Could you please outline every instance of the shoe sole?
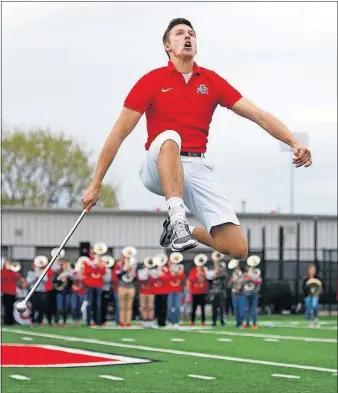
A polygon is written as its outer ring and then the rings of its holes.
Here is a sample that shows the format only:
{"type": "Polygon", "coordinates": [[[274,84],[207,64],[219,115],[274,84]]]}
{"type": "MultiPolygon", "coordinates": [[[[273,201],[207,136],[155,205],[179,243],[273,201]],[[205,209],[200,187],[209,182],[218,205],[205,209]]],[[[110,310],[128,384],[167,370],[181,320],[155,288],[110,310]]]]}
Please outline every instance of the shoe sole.
{"type": "Polygon", "coordinates": [[[196,242],[194,243],[188,244],[183,246],[180,248],[175,248],[172,244],[171,246],[171,250],[174,251],[180,252],[189,250],[198,246],[198,242],[196,242]]]}
{"type": "Polygon", "coordinates": [[[168,226],[170,225],[170,221],[168,219],[168,223],[166,220],[163,224],[163,229],[162,233],[160,237],[160,245],[165,248],[169,247],[171,243],[170,240],[170,236],[168,236],[168,226]],[[166,241],[167,237],[169,239],[166,241]]]}

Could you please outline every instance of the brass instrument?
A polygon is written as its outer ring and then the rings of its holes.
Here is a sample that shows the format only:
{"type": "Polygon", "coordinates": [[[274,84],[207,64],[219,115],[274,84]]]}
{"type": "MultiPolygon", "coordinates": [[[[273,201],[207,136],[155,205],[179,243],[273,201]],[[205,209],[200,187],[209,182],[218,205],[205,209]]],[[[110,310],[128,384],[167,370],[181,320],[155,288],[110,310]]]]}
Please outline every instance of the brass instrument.
{"type": "Polygon", "coordinates": [[[9,269],[14,272],[18,272],[21,270],[21,266],[22,267],[20,262],[16,261],[11,261],[9,265],[9,269]]]}
{"type": "Polygon", "coordinates": [[[207,262],[208,258],[206,254],[197,254],[194,258],[194,262],[196,266],[200,267],[204,266],[207,262]]]}
{"type": "Polygon", "coordinates": [[[125,270],[130,269],[129,271],[122,275],[122,280],[127,283],[129,283],[133,281],[135,277],[135,275],[137,268],[137,262],[135,256],[137,253],[137,249],[131,246],[128,246],[123,248],[122,253],[125,258],[124,268],[125,270]]]}
{"type": "Polygon", "coordinates": [[[42,255],[39,255],[34,258],[35,272],[36,277],[40,277],[45,267],[48,263],[48,259],[47,257],[42,255]]]}
{"type": "Polygon", "coordinates": [[[168,261],[168,257],[167,255],[163,253],[158,253],[154,258],[154,259],[156,266],[161,267],[165,266],[166,265],[168,261]]]}
{"type": "Polygon", "coordinates": [[[115,260],[112,256],[108,255],[103,255],[101,258],[101,260],[105,266],[106,268],[110,268],[114,266],[115,262],[115,260]]]}
{"type": "Polygon", "coordinates": [[[183,254],[179,252],[175,252],[171,253],[169,258],[172,263],[177,264],[178,264],[182,262],[184,258],[183,254]]]}
{"type": "Polygon", "coordinates": [[[131,269],[122,275],[122,279],[124,282],[129,283],[133,281],[135,277],[135,275],[137,268],[137,262],[135,258],[131,257],[131,258],[126,259],[124,267],[124,269],[129,269],[129,268],[131,269]]]}
{"type": "Polygon", "coordinates": [[[122,251],[122,255],[126,258],[131,258],[136,256],[137,252],[136,248],[135,248],[131,246],[126,246],[128,247],[124,247],[122,251]]]}
{"type": "Polygon", "coordinates": [[[169,260],[171,261],[170,268],[170,272],[172,273],[176,273],[180,271],[181,269],[183,272],[183,265],[179,265],[183,260],[184,258],[182,253],[178,252],[174,252],[170,254],[169,260]]]}
{"type": "Polygon", "coordinates": [[[312,278],[307,280],[305,285],[308,287],[309,287],[310,296],[315,297],[319,296],[321,294],[323,287],[322,288],[322,283],[319,279],[315,278],[312,278]]]}
{"type": "Polygon", "coordinates": [[[101,242],[98,242],[94,244],[93,249],[94,253],[96,256],[100,256],[106,254],[108,247],[105,243],[101,242]]]}
{"type": "Polygon", "coordinates": [[[261,275],[261,270],[255,266],[257,266],[260,264],[261,260],[261,258],[260,257],[256,255],[251,255],[247,260],[247,265],[250,266],[249,272],[251,274],[257,278],[259,278],[261,275]]]}
{"type": "Polygon", "coordinates": [[[212,260],[217,262],[221,261],[224,257],[224,254],[222,254],[219,252],[215,250],[215,251],[212,252],[211,257],[212,260]]]}
{"type": "Polygon", "coordinates": [[[155,262],[154,258],[147,256],[144,260],[144,266],[150,269],[154,268],[156,266],[156,262],[155,262]]]}
{"type": "Polygon", "coordinates": [[[228,269],[231,270],[235,269],[238,265],[239,264],[239,260],[233,259],[228,263],[228,269]]]}
{"type": "Polygon", "coordinates": [[[231,291],[235,293],[240,291],[242,288],[243,280],[243,274],[241,270],[237,270],[237,268],[239,265],[239,260],[233,259],[228,263],[228,269],[233,270],[234,270],[232,274],[232,280],[233,282],[231,291]]]}
{"type": "Polygon", "coordinates": [[[85,256],[82,256],[78,258],[75,264],[75,265],[74,269],[79,272],[82,272],[84,269],[84,265],[86,262],[90,262],[90,260],[89,258],[85,256]]]}
{"type": "MultiPolygon", "coordinates": [[[[63,259],[65,256],[65,250],[63,249],[62,248],[56,259],[57,260],[63,259]]],[[[59,248],[54,248],[51,251],[51,255],[53,259],[55,255],[56,255],[59,248]]]]}

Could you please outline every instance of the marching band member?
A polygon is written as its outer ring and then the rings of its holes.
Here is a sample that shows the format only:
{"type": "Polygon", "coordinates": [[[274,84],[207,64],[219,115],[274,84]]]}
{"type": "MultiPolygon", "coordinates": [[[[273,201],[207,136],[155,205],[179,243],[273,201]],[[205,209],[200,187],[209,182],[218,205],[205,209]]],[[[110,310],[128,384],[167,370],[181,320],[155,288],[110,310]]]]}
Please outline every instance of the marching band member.
{"type": "Polygon", "coordinates": [[[323,283],[321,279],[317,274],[317,270],[315,264],[311,264],[308,266],[307,275],[303,282],[303,293],[306,310],[305,313],[306,318],[309,322],[309,327],[319,327],[318,314],[319,296],[323,289],[323,283]]]}
{"type": "Polygon", "coordinates": [[[232,302],[234,313],[235,320],[236,322],[235,327],[238,328],[242,326],[244,315],[244,301],[245,301],[242,290],[243,290],[243,274],[239,264],[239,260],[232,259],[228,265],[228,269],[234,270],[231,277],[229,281],[229,285],[231,286],[232,296],[232,302]]]}
{"type": "Polygon", "coordinates": [[[66,327],[67,318],[71,307],[72,281],[72,274],[70,264],[63,260],[60,264],[60,269],[56,273],[54,280],[53,279],[54,286],[57,291],[56,300],[57,306],[55,318],[55,327],[59,326],[59,321],[62,312],[63,322],[63,327],[66,327]]]}
{"type": "Polygon", "coordinates": [[[134,281],[136,278],[137,262],[135,256],[137,252],[134,247],[125,247],[122,251],[122,258],[117,262],[118,268],[117,266],[116,272],[118,279],[118,294],[119,300],[120,318],[120,322],[119,326],[122,327],[124,326],[129,327],[131,326],[132,315],[133,311],[133,303],[135,295],[135,286],[134,281]]]}
{"type": "Polygon", "coordinates": [[[216,328],[217,322],[218,309],[220,313],[220,318],[221,326],[225,327],[224,315],[224,311],[226,291],[226,267],[225,263],[221,261],[224,255],[214,250],[211,257],[213,261],[214,265],[214,270],[211,277],[211,287],[210,291],[212,304],[212,326],[216,328]]]}
{"type": "Polygon", "coordinates": [[[118,285],[118,281],[119,279],[116,273],[120,269],[117,263],[116,263],[113,268],[112,271],[112,285],[114,300],[115,321],[115,322],[118,327],[120,323],[120,311],[119,304],[118,285]]]}
{"type": "Polygon", "coordinates": [[[90,249],[90,257],[85,259],[83,265],[83,281],[86,288],[87,314],[87,326],[94,325],[94,324],[99,325],[101,324],[101,299],[103,283],[103,276],[105,275],[106,269],[104,265],[101,260],[100,256],[103,248],[101,243],[97,243],[94,247],[90,249]],[[95,250],[100,252],[98,254],[95,250]],[[95,307],[95,313],[94,310],[94,305],[95,307]]]}
{"type": "Polygon", "coordinates": [[[156,265],[154,259],[150,257],[146,257],[144,260],[143,268],[138,271],[138,281],[140,284],[139,296],[140,304],[140,312],[144,327],[152,327],[154,318],[154,305],[155,297],[153,293],[153,285],[156,279],[153,276],[154,269],[156,265]]]}
{"type": "MultiPolygon", "coordinates": [[[[65,256],[65,251],[63,248],[58,255],[55,262],[47,272],[46,277],[47,275],[47,280],[45,284],[46,296],[46,315],[49,325],[53,324],[52,323],[52,318],[53,316],[55,321],[55,319],[57,308],[57,303],[56,299],[57,295],[57,291],[54,286],[54,281],[56,272],[60,270],[60,265],[62,261],[65,256]]],[[[51,256],[54,257],[58,250],[58,248],[53,248],[51,251],[51,256]]]]}
{"type": "Polygon", "coordinates": [[[52,313],[56,311],[54,305],[55,302],[56,304],[56,297],[54,292],[54,288],[53,281],[55,276],[55,272],[52,268],[48,270],[46,275],[47,279],[45,283],[46,299],[46,315],[48,323],[50,326],[52,323],[52,313]]]}
{"type": "MultiPolygon", "coordinates": [[[[31,314],[31,325],[40,324],[38,325],[43,326],[43,317],[46,312],[48,306],[47,301],[45,285],[48,278],[46,274],[32,295],[31,300],[32,305],[31,314]]],[[[28,271],[26,279],[29,291],[35,283],[42,274],[44,269],[48,263],[48,258],[42,255],[40,255],[35,257],[32,266],[32,270],[28,271]]]]}
{"type": "Polygon", "coordinates": [[[183,260],[183,254],[178,252],[173,252],[170,256],[168,263],[169,270],[171,277],[171,279],[168,284],[169,285],[168,304],[168,322],[172,324],[173,327],[177,327],[179,323],[180,319],[180,311],[182,295],[183,290],[182,286],[185,280],[184,267],[181,263],[183,260]]]}
{"type": "Polygon", "coordinates": [[[190,315],[191,305],[190,285],[189,280],[186,279],[184,283],[184,287],[182,300],[183,308],[183,314],[182,318],[184,321],[189,318],[187,317],[190,315]]]}
{"type": "Polygon", "coordinates": [[[16,300],[17,285],[21,285],[22,287],[26,285],[26,281],[22,278],[18,272],[22,266],[17,263],[13,263],[9,260],[5,260],[3,266],[1,270],[1,290],[3,298],[4,314],[4,325],[12,325],[15,323],[13,315],[14,304],[16,300]]]}
{"type": "Polygon", "coordinates": [[[166,325],[167,312],[168,300],[168,294],[170,289],[168,284],[171,279],[171,275],[167,266],[168,258],[166,254],[160,253],[155,256],[155,261],[157,266],[156,279],[153,285],[153,289],[155,296],[155,316],[157,320],[157,327],[165,327],[166,325]]]}
{"type": "Polygon", "coordinates": [[[190,283],[190,292],[192,296],[192,309],[190,326],[194,326],[195,322],[196,310],[199,305],[201,308],[201,325],[205,327],[205,313],[206,297],[208,290],[208,282],[206,277],[207,269],[204,265],[207,263],[207,256],[204,254],[199,254],[194,257],[194,262],[196,266],[190,271],[188,279],[190,283]]]}
{"type": "Polygon", "coordinates": [[[71,315],[72,313],[73,326],[79,326],[80,322],[81,314],[81,307],[85,299],[86,290],[83,281],[82,277],[83,273],[81,267],[82,261],[81,257],[80,257],[72,270],[72,274],[71,279],[72,277],[71,298],[71,315]]]}
{"type": "Polygon", "coordinates": [[[103,277],[102,298],[101,321],[101,325],[105,325],[107,321],[107,311],[109,302],[111,299],[112,290],[113,276],[113,270],[112,268],[115,262],[114,258],[108,255],[105,255],[101,257],[102,262],[105,264],[106,268],[106,272],[104,276],[103,277]]]}
{"type": "Polygon", "coordinates": [[[260,263],[260,257],[253,255],[247,259],[246,271],[243,278],[244,279],[243,292],[245,303],[245,317],[246,323],[242,327],[247,329],[250,325],[251,316],[253,321],[252,328],[254,329],[258,329],[257,320],[258,294],[260,289],[260,286],[262,282],[260,269],[255,267],[260,263]]]}

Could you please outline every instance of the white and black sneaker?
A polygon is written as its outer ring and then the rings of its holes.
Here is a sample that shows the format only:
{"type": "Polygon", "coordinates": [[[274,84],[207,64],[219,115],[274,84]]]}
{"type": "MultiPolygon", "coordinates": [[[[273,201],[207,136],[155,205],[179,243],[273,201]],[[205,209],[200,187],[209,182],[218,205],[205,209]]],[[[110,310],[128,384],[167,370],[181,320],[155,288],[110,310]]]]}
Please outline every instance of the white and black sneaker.
{"type": "Polygon", "coordinates": [[[173,235],[173,231],[172,227],[170,223],[170,219],[168,216],[165,221],[163,223],[163,229],[162,233],[160,237],[160,245],[165,248],[167,248],[169,247],[171,243],[171,239],[173,235]]]}
{"type": "Polygon", "coordinates": [[[188,223],[184,217],[181,217],[172,224],[171,223],[171,227],[173,232],[171,239],[171,247],[172,251],[177,251],[182,252],[182,251],[191,249],[197,246],[198,244],[197,240],[193,238],[191,233],[189,227],[188,223]]]}

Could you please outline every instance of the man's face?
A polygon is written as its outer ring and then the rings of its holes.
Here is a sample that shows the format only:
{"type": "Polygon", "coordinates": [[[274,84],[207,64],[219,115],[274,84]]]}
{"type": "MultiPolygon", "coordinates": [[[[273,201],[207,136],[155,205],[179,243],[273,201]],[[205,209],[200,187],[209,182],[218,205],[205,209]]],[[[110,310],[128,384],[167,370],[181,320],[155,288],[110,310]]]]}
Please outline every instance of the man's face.
{"type": "Polygon", "coordinates": [[[165,44],[165,48],[171,57],[175,57],[183,59],[193,58],[197,53],[197,49],[196,36],[194,32],[189,26],[183,24],[179,24],[172,28],[169,35],[169,42],[165,44]]]}

